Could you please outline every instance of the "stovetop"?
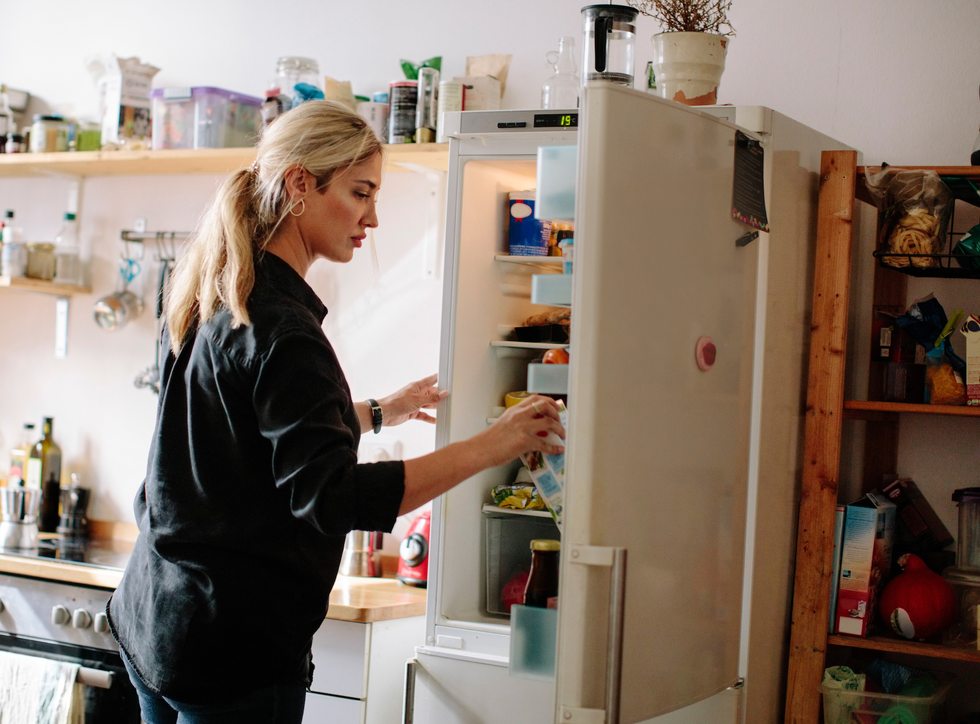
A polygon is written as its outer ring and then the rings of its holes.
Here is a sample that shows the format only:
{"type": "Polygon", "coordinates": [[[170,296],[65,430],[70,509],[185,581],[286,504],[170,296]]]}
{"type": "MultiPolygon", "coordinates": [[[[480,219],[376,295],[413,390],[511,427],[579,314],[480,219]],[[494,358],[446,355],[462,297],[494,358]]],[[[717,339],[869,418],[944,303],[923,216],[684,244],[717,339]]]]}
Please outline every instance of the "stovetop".
{"type": "Polygon", "coordinates": [[[133,544],[129,541],[122,541],[104,538],[70,538],[57,535],[42,534],[36,548],[20,549],[0,547],[0,554],[39,560],[51,560],[83,566],[110,569],[124,570],[129,559],[133,544]]]}

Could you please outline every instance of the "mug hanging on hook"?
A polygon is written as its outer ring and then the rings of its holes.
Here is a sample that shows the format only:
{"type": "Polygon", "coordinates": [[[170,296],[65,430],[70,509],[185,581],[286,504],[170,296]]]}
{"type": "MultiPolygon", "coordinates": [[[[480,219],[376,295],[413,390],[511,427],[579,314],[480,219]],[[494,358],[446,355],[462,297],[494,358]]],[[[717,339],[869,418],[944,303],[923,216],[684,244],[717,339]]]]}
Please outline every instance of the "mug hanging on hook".
{"type": "Polygon", "coordinates": [[[138,317],[143,311],[144,305],[141,299],[127,289],[128,285],[140,272],[140,266],[138,261],[121,254],[120,263],[120,273],[121,289],[98,300],[93,307],[93,314],[95,321],[99,327],[108,331],[117,331],[126,325],[130,320],[138,317]]]}

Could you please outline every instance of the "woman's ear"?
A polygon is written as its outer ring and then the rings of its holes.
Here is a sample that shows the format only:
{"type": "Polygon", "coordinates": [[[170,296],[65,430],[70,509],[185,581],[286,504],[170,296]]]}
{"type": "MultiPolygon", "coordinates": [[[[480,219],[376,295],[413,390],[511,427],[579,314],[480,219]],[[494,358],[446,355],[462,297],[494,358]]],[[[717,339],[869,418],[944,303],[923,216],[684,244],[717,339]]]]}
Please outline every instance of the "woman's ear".
{"type": "Polygon", "coordinates": [[[285,184],[285,188],[291,200],[296,203],[310,193],[315,188],[315,178],[302,166],[298,165],[294,165],[287,170],[284,176],[285,184]]]}

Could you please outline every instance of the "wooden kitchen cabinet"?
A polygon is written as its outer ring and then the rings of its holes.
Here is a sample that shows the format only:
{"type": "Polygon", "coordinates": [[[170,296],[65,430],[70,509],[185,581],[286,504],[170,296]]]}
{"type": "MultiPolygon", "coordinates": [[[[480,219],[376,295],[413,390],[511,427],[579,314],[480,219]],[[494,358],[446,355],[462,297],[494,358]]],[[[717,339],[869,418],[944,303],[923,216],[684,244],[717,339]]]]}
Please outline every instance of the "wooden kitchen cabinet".
{"type": "Polygon", "coordinates": [[[307,694],[304,724],[387,724],[401,720],[406,663],[414,654],[415,647],[423,642],[425,633],[425,616],[415,616],[365,623],[326,619],[313,638],[313,661],[315,668],[311,690],[307,694]]]}
{"type": "MultiPolygon", "coordinates": [[[[828,634],[828,623],[835,509],[837,505],[842,422],[845,418],[866,420],[863,486],[865,492],[880,484],[883,474],[896,472],[900,421],[902,414],[954,415],[980,418],[980,408],[930,406],[879,401],[873,374],[869,383],[869,401],[844,401],[844,385],[854,209],[855,199],[870,203],[862,178],[864,169],[856,166],[857,154],[853,151],[834,151],[822,153],[808,381],[804,454],[785,719],[795,724],[819,724],[821,707],[820,685],[825,667],[828,645],[980,663],[980,651],[949,648],[886,636],[864,638],[828,634]]],[[[906,275],[877,265],[874,272],[874,311],[904,312],[906,307],[906,275]]],[[[954,175],[980,181],[980,167],[934,167],[942,175],[954,175]]]]}

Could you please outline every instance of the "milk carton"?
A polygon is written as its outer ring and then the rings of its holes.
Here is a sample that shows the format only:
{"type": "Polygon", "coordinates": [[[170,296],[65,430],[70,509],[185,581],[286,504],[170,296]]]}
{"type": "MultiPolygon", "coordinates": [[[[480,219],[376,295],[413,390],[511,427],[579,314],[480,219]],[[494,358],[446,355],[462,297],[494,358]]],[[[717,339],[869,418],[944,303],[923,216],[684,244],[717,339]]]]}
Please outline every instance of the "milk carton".
{"type": "Polygon", "coordinates": [[[974,315],[969,315],[960,326],[960,331],[967,339],[966,360],[967,366],[966,377],[967,405],[976,406],[980,405],[980,318],[974,315]]]}
{"type": "Polygon", "coordinates": [[[837,633],[867,636],[876,623],[878,595],[890,572],[897,506],[881,494],[869,492],[865,497],[846,507],[841,551],[837,608],[837,633]]]}

